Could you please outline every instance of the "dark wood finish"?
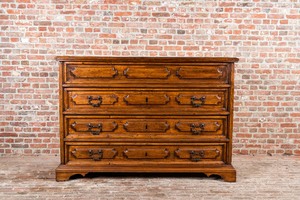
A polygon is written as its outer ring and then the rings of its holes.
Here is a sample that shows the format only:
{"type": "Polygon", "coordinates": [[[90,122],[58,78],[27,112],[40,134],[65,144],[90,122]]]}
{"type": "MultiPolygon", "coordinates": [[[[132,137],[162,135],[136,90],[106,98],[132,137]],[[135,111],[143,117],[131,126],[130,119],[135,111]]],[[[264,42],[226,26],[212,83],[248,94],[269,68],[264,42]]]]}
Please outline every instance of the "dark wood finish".
{"type": "Polygon", "coordinates": [[[213,174],[219,175],[226,181],[232,182],[236,181],[236,170],[231,166],[233,109],[233,78],[234,62],[239,60],[235,58],[158,58],[74,57],[60,56],[56,58],[60,63],[60,118],[61,164],[56,170],[56,181],[68,180],[72,176],[78,174],[84,176],[89,172],[147,172],[170,173],[183,172],[192,173],[196,172],[203,173],[209,176],[213,174]]]}

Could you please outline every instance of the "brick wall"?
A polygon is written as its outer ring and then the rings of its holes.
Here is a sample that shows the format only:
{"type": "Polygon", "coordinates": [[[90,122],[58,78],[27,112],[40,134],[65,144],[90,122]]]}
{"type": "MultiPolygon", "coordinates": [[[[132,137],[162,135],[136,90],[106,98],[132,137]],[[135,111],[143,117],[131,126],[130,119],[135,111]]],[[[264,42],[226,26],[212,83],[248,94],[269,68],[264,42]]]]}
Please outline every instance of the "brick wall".
{"type": "Polygon", "coordinates": [[[236,66],[235,93],[234,152],[242,154],[289,154],[300,155],[300,15],[300,0],[294,0],[196,0],[77,0],[0,0],[0,25],[1,29],[0,60],[0,154],[55,154],[59,153],[58,124],[58,64],[53,58],[58,55],[136,56],[183,56],[188,57],[219,56],[239,57],[240,61],[236,66]]]}

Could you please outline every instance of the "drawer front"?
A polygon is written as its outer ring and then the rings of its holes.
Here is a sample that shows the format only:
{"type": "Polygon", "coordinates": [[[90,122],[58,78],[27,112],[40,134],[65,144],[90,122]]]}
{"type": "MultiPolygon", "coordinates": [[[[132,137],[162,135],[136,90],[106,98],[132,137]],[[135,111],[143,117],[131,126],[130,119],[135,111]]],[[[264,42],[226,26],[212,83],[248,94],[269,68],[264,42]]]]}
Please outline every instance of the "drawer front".
{"type": "Polygon", "coordinates": [[[83,62],[67,62],[64,67],[64,83],[71,84],[92,84],[98,87],[114,84],[125,84],[124,87],[128,84],[134,83],[149,84],[184,84],[205,84],[210,83],[227,84],[229,81],[229,68],[228,64],[220,63],[209,63],[187,64],[126,64],[121,65],[119,64],[105,64],[89,62],[81,63],[83,62]]]}
{"type": "Polygon", "coordinates": [[[129,144],[111,144],[107,145],[103,144],[94,144],[78,145],[74,144],[68,145],[68,158],[69,164],[75,163],[77,162],[81,164],[87,163],[98,164],[107,164],[111,165],[116,164],[126,163],[127,162],[131,164],[135,162],[153,163],[154,164],[167,163],[169,162],[174,164],[179,163],[191,163],[216,162],[222,163],[226,160],[224,156],[226,144],[197,144],[199,145],[181,144],[158,145],[154,144],[141,145],[129,144]]]}
{"type": "Polygon", "coordinates": [[[125,118],[127,117],[120,118],[116,117],[110,118],[104,118],[88,116],[76,117],[69,117],[65,118],[65,127],[67,127],[65,131],[65,137],[70,139],[74,138],[81,139],[97,139],[95,138],[104,139],[147,139],[155,138],[168,139],[177,139],[181,138],[188,139],[196,139],[205,138],[216,139],[225,138],[227,134],[227,116],[214,117],[204,116],[205,117],[182,118],[162,118],[158,119],[148,118],[125,118]]]}
{"type": "Polygon", "coordinates": [[[156,91],[158,90],[151,91],[147,90],[139,91],[131,91],[117,90],[108,92],[104,91],[90,90],[76,90],[68,89],[64,92],[67,99],[65,102],[65,111],[70,113],[85,114],[126,114],[124,113],[133,114],[164,114],[162,113],[171,114],[186,114],[191,115],[194,113],[203,114],[203,111],[212,112],[222,112],[227,111],[227,90],[211,90],[177,91],[169,91],[171,90],[163,91],[156,91]]]}

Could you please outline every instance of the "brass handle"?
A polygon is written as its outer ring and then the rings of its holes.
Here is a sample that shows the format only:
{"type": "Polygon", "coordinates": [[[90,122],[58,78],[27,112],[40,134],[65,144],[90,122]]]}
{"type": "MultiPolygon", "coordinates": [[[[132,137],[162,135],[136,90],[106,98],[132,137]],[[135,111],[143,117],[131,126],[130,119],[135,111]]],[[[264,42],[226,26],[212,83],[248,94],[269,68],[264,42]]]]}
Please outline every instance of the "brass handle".
{"type": "Polygon", "coordinates": [[[190,152],[190,157],[191,161],[196,162],[200,161],[204,156],[204,154],[205,154],[203,150],[199,150],[201,151],[190,151],[189,154],[190,152]]]}
{"type": "Polygon", "coordinates": [[[197,96],[192,96],[191,99],[191,103],[193,106],[194,107],[199,107],[205,103],[206,97],[207,96],[203,96],[199,98],[195,97],[197,96]]]}
{"type": "Polygon", "coordinates": [[[89,157],[93,159],[95,161],[100,161],[103,157],[103,151],[104,150],[100,149],[95,151],[94,150],[90,150],[88,151],[89,153],[89,157]]]}
{"type": "Polygon", "coordinates": [[[100,123],[97,125],[92,125],[90,122],[88,125],[88,131],[90,132],[94,135],[99,135],[100,133],[101,131],[102,133],[102,124],[100,123]],[[97,130],[92,130],[94,129],[99,129],[97,130]]]}
{"type": "Polygon", "coordinates": [[[95,99],[93,96],[88,96],[88,104],[92,105],[94,107],[99,107],[102,103],[102,97],[101,96],[97,96],[95,99]],[[93,103],[93,101],[99,101],[97,103],[93,103]]]}
{"type": "Polygon", "coordinates": [[[205,126],[205,124],[203,123],[197,125],[193,123],[191,124],[190,125],[190,129],[194,136],[195,135],[199,135],[204,130],[205,126]]]}

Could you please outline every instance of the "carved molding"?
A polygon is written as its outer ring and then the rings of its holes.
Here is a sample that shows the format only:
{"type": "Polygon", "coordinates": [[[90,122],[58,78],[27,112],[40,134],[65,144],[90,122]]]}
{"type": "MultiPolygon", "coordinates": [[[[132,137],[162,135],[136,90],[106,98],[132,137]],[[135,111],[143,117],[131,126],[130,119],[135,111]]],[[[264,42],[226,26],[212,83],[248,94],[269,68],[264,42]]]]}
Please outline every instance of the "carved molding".
{"type": "Polygon", "coordinates": [[[71,153],[76,159],[92,159],[96,160],[107,159],[114,159],[117,155],[118,153],[116,149],[112,148],[76,148],[72,150],[71,153]]]}
{"type": "Polygon", "coordinates": [[[206,66],[195,66],[191,67],[180,67],[176,72],[176,76],[181,79],[221,79],[223,76],[224,71],[223,70],[221,67],[215,67],[217,66],[212,67],[206,66]]]}
{"type": "Polygon", "coordinates": [[[171,126],[167,123],[169,122],[150,122],[132,121],[128,121],[124,123],[123,128],[128,132],[166,132],[170,127],[171,126]]]}
{"type": "Polygon", "coordinates": [[[91,79],[104,78],[115,78],[118,74],[118,70],[114,67],[89,67],[89,70],[86,70],[86,68],[78,67],[70,67],[70,75],[71,75],[75,78],[87,78],[91,79]],[[107,70],[110,68],[112,70],[107,70]]]}
{"type": "Polygon", "coordinates": [[[82,123],[74,121],[71,125],[71,128],[76,132],[88,132],[95,131],[94,128],[96,129],[98,128],[100,129],[101,127],[101,131],[99,132],[113,132],[118,128],[118,124],[115,121],[111,122],[104,122],[100,120],[95,122],[95,121],[88,123],[82,123]]]}
{"type": "Polygon", "coordinates": [[[215,159],[219,157],[221,152],[217,149],[197,149],[183,148],[179,148],[175,151],[175,155],[180,159],[190,159],[193,161],[199,161],[202,159],[215,159]]]}
{"type": "Polygon", "coordinates": [[[197,95],[192,94],[194,95],[185,94],[187,95],[180,94],[175,97],[175,101],[180,105],[191,105],[194,107],[200,107],[203,105],[220,105],[218,104],[222,103],[222,97],[217,94],[201,94],[197,95]]]}
{"type": "Polygon", "coordinates": [[[126,149],[123,153],[124,157],[128,159],[165,159],[169,157],[170,156],[170,152],[167,148],[163,149],[150,149],[145,148],[141,149],[126,149]]]}
{"type": "Polygon", "coordinates": [[[100,105],[112,105],[118,102],[118,96],[114,94],[110,95],[105,94],[100,96],[101,95],[86,95],[76,94],[71,97],[71,101],[76,105],[90,105],[93,107],[100,107],[100,105]]]}
{"type": "Polygon", "coordinates": [[[167,104],[170,100],[170,97],[167,95],[166,94],[162,95],[157,94],[157,95],[150,94],[148,95],[143,94],[141,95],[125,95],[123,99],[126,103],[128,105],[163,105],[167,104]]]}
{"type": "Polygon", "coordinates": [[[178,121],[175,125],[175,127],[178,131],[183,132],[192,132],[192,128],[199,130],[200,128],[201,132],[216,132],[220,130],[221,126],[218,121],[178,121]]]}
{"type": "Polygon", "coordinates": [[[171,72],[170,71],[167,67],[160,67],[162,68],[156,67],[149,68],[135,67],[127,67],[123,72],[123,74],[126,78],[131,79],[166,79],[170,76],[171,72]]]}

